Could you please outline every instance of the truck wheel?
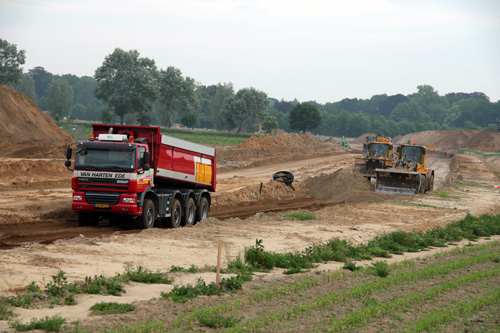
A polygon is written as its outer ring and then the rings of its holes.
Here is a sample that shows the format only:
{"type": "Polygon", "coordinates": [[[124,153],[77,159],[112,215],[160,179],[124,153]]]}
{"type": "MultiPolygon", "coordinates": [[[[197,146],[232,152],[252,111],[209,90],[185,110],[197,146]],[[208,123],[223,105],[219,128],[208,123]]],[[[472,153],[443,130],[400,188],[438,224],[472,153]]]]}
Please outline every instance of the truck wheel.
{"type": "Polygon", "coordinates": [[[89,224],[91,226],[97,226],[99,221],[99,215],[91,214],[90,214],[88,218],[89,224]]]}
{"type": "Polygon", "coordinates": [[[80,212],[78,212],[78,225],[81,226],[89,226],[90,224],[89,216],[88,213],[80,212]]]}
{"type": "Polygon", "coordinates": [[[195,203],[193,198],[189,198],[186,206],[184,212],[183,220],[183,224],[187,226],[191,226],[194,225],[195,221],[196,209],[195,203]]]}
{"type": "Polygon", "coordinates": [[[171,215],[168,219],[168,223],[171,228],[177,228],[179,227],[181,223],[182,213],[182,208],[179,200],[175,198],[173,202],[171,215]]]}
{"type": "Polygon", "coordinates": [[[200,204],[196,212],[196,222],[198,222],[208,217],[209,207],[209,203],[206,197],[202,197],[200,201],[200,204]]]}
{"type": "Polygon", "coordinates": [[[142,215],[136,219],[136,227],[139,229],[146,229],[153,228],[155,219],[155,210],[153,202],[149,199],[145,199],[144,202],[142,215]]]}

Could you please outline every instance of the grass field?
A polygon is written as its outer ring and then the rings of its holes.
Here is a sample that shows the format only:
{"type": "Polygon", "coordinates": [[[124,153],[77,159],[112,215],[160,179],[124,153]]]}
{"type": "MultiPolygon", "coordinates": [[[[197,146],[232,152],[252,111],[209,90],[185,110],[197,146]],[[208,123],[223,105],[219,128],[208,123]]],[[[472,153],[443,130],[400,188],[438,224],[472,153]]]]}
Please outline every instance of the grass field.
{"type": "MultiPolygon", "coordinates": [[[[249,134],[240,134],[230,133],[226,131],[198,130],[167,128],[161,127],[161,134],[172,136],[181,139],[210,146],[227,146],[238,145],[253,135],[249,134]]],[[[84,127],[86,140],[92,132],[92,123],[82,123],[62,122],[57,124],[60,127],[70,135],[74,135],[76,126],[78,128],[77,131],[76,139],[79,140],[83,139],[83,133],[80,132],[81,127],[84,127]]]]}
{"type": "Polygon", "coordinates": [[[172,300],[158,301],[154,304],[142,305],[152,309],[151,319],[121,327],[93,327],[92,330],[104,329],[115,332],[148,331],[196,331],[209,329],[239,331],[398,331],[492,332],[500,330],[500,242],[491,242],[484,245],[469,245],[419,260],[407,260],[385,268],[387,275],[378,273],[377,264],[352,271],[344,270],[335,272],[314,270],[306,274],[285,277],[277,281],[254,281],[247,283],[244,291],[227,297],[212,296],[210,302],[205,298],[196,298],[184,304],[177,304],[175,318],[167,313],[172,300]]]}

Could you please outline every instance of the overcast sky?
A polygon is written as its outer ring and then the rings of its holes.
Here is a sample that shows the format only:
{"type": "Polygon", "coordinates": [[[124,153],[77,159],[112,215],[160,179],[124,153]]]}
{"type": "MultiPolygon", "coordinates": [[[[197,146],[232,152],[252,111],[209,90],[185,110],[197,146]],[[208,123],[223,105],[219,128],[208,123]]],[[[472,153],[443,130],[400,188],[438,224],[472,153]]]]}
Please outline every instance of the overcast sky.
{"type": "Polygon", "coordinates": [[[0,37],[26,51],[27,59],[24,71],[40,65],[53,74],[74,74],[78,76],[93,76],[96,68],[102,65],[105,57],[117,48],[138,50],[142,57],[153,58],[159,68],[176,67],[203,85],[232,82],[236,90],[246,87],[254,87],[277,99],[324,102],[334,102],[346,98],[368,98],[376,94],[416,93],[418,85],[429,84],[442,95],[451,92],[484,92],[493,101],[500,101],[500,0],[417,0],[309,0],[305,1],[283,0],[89,0],[0,0],[0,37]]]}

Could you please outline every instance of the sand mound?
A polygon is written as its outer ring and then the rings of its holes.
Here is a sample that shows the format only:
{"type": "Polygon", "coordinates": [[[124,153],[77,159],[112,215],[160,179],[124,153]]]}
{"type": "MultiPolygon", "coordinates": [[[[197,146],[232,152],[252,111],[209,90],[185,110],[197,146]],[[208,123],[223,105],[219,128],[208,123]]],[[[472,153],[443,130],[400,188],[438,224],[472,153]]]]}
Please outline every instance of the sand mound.
{"type": "Polygon", "coordinates": [[[470,130],[464,129],[466,130],[433,131],[425,131],[408,134],[402,137],[397,143],[401,143],[414,142],[418,144],[434,146],[438,149],[443,150],[456,150],[465,147],[466,143],[473,137],[482,131],[476,130],[470,130]]]}
{"type": "Polygon", "coordinates": [[[304,183],[293,182],[293,186],[295,191],[283,183],[272,181],[263,184],[261,192],[260,185],[252,185],[233,192],[219,193],[215,193],[212,198],[212,203],[217,206],[232,206],[241,203],[256,202],[268,199],[283,200],[305,195],[306,191],[304,183]]]}
{"type": "Polygon", "coordinates": [[[374,192],[374,187],[356,168],[342,168],[331,174],[312,177],[308,178],[304,181],[308,189],[308,194],[317,198],[323,201],[343,201],[347,203],[352,203],[372,201],[381,201],[386,199],[386,196],[374,192]]]}
{"type": "Polygon", "coordinates": [[[363,134],[352,141],[353,144],[362,144],[366,142],[366,138],[367,136],[371,136],[376,137],[376,135],[372,133],[365,133],[363,134]]]}
{"type": "Polygon", "coordinates": [[[323,141],[324,138],[317,137],[310,133],[300,134],[281,132],[276,135],[267,134],[260,136],[253,136],[237,146],[229,147],[217,147],[218,168],[238,168],[261,165],[294,160],[311,158],[315,157],[345,153],[345,149],[341,147],[338,143],[329,140],[323,141]]]}
{"type": "Polygon", "coordinates": [[[500,132],[491,129],[480,132],[473,137],[465,144],[464,148],[475,150],[494,152],[500,152],[500,132]]]}
{"type": "Polygon", "coordinates": [[[69,143],[74,142],[73,138],[55,125],[48,116],[41,111],[34,102],[29,99],[26,95],[16,91],[4,85],[0,85],[0,156],[17,157],[52,157],[57,156],[64,157],[64,147],[69,143]]]}

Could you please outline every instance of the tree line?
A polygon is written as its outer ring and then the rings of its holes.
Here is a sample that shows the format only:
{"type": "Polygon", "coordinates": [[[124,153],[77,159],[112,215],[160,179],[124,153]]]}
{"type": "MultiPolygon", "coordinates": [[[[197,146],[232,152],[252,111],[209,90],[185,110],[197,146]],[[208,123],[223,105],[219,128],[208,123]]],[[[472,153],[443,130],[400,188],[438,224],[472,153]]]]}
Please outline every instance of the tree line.
{"type": "Polygon", "coordinates": [[[406,96],[401,94],[390,96],[385,94],[375,95],[368,99],[344,99],[337,102],[321,104],[314,101],[305,102],[280,100],[268,97],[266,93],[253,88],[244,88],[235,92],[232,83],[220,83],[213,85],[204,85],[182,74],[181,70],[172,66],[165,69],[158,69],[153,59],[141,57],[137,50],[126,51],[119,48],[105,58],[101,66],[96,69],[94,76],[54,75],[41,67],[36,67],[23,74],[20,66],[25,62],[25,50],[17,50],[17,46],[0,39],[0,84],[7,84],[24,93],[42,109],[49,111],[57,119],[67,117],[84,120],[143,125],[157,124],[170,127],[177,123],[190,127],[253,132],[261,128],[268,131],[278,128],[288,131],[309,131],[321,135],[355,137],[368,132],[393,136],[425,130],[443,130],[460,128],[481,129],[495,126],[495,120],[500,117],[500,100],[493,104],[484,93],[451,93],[441,97],[431,85],[419,85],[415,93],[406,96]]]}

